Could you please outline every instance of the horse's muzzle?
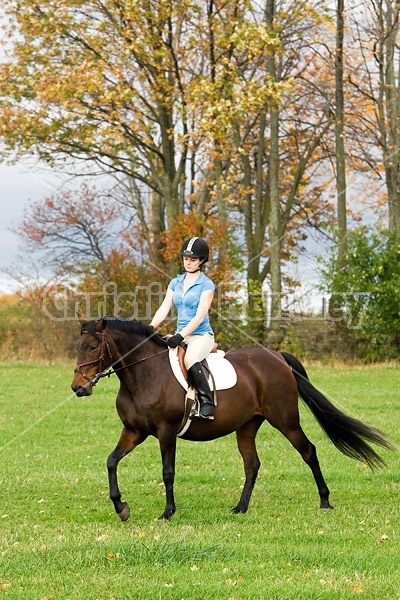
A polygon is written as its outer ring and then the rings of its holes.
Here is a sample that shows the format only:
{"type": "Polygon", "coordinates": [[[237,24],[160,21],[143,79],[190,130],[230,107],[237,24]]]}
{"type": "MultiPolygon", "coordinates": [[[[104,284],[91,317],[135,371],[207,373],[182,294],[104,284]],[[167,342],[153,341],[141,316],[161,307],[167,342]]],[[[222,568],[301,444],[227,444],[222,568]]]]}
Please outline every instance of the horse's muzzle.
{"type": "Polygon", "coordinates": [[[71,385],[72,390],[78,397],[89,396],[91,395],[93,390],[93,386],[89,383],[89,384],[85,386],[75,385],[71,385]]]}

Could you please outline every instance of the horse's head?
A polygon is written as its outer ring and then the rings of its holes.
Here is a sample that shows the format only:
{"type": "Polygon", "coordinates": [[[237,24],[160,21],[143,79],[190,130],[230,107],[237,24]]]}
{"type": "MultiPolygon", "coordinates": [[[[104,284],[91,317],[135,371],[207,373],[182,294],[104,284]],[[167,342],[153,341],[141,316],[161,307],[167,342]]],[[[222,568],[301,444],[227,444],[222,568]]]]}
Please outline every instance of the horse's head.
{"type": "Polygon", "coordinates": [[[81,326],[81,335],[77,347],[78,355],[74,378],[71,387],[78,397],[92,395],[93,387],[97,381],[97,376],[106,368],[111,365],[111,355],[105,332],[107,321],[103,319],[96,321],[87,321],[79,319],[81,326]]]}
{"type": "Polygon", "coordinates": [[[154,350],[154,344],[167,351],[167,345],[164,339],[155,332],[153,328],[131,319],[116,317],[105,317],[97,321],[87,321],[79,319],[81,326],[81,336],[77,345],[78,355],[77,364],[75,368],[75,374],[71,387],[78,397],[91,395],[94,386],[100,378],[110,373],[109,369],[112,365],[115,373],[121,371],[157,354],[154,350]]]}

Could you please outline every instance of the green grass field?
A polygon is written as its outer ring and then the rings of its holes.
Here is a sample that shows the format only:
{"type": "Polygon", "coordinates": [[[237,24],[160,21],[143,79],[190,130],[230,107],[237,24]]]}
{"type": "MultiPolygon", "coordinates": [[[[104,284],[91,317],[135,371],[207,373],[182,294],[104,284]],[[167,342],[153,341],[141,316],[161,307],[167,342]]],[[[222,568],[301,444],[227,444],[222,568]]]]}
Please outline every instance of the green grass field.
{"type": "MultiPolygon", "coordinates": [[[[74,366],[1,365],[0,371],[0,598],[18,600],[114,600],[147,599],[295,600],[400,599],[400,521],[399,516],[400,454],[381,450],[388,467],[373,473],[365,466],[341,455],[325,437],[311,414],[301,405],[302,426],[317,448],[321,467],[331,491],[332,511],[320,511],[318,494],[310,470],[284,438],[265,423],[258,434],[258,449],[262,465],[247,515],[232,515],[230,510],[237,502],[243,482],[243,470],[234,435],[209,443],[196,444],[179,440],[175,489],[177,512],[169,523],[155,520],[165,507],[158,442],[151,438],[120,463],[119,480],[121,489],[132,510],[130,521],[120,522],[109,499],[105,460],[116,444],[121,427],[114,405],[118,381],[113,378],[101,381],[91,397],[78,399],[69,390],[74,366]]],[[[340,409],[385,431],[398,443],[400,439],[400,368],[393,366],[354,368],[308,367],[311,379],[340,409]]]]}

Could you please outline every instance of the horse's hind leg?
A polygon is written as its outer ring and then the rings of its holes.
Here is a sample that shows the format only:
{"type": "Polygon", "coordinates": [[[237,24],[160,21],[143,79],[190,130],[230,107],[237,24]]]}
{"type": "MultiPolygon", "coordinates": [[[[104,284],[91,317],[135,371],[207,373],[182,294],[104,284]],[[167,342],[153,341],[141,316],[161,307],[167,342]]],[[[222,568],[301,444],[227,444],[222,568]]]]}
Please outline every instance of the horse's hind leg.
{"type": "Polygon", "coordinates": [[[256,434],[264,419],[256,417],[237,430],[236,435],[238,448],[243,459],[245,474],[245,482],[240,499],[236,507],[231,510],[235,513],[244,513],[247,511],[250,499],[257,477],[260,465],[255,443],[256,434]]]}
{"type": "Polygon", "coordinates": [[[107,466],[109,482],[109,488],[110,498],[114,505],[116,511],[122,521],[126,521],[130,515],[130,510],[129,506],[126,502],[122,502],[117,477],[117,468],[119,461],[147,438],[147,434],[140,431],[131,430],[124,427],[121,434],[118,444],[108,458],[107,462],[107,466]]]}
{"type": "Polygon", "coordinates": [[[313,474],[318,490],[320,498],[320,509],[333,509],[329,502],[329,491],[321,471],[315,447],[306,436],[299,424],[298,428],[292,429],[288,431],[281,431],[299,453],[310,468],[313,474]]]}

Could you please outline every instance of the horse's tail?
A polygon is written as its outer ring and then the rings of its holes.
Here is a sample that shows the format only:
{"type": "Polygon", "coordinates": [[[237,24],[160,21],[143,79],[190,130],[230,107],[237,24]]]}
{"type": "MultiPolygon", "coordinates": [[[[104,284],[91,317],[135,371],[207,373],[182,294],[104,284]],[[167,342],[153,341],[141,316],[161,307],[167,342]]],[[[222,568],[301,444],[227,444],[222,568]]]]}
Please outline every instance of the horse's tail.
{"type": "Polygon", "coordinates": [[[282,351],[282,356],[291,368],[297,383],[299,395],[314,415],[322,428],[334,445],[344,454],[350,457],[366,463],[372,468],[378,468],[385,465],[384,461],[367,442],[371,442],[380,446],[393,450],[394,446],[384,434],[375,428],[344,414],[338,409],[320,392],[312,385],[302,364],[291,354],[282,351]]]}

